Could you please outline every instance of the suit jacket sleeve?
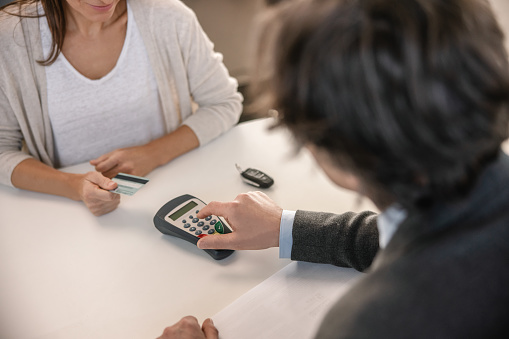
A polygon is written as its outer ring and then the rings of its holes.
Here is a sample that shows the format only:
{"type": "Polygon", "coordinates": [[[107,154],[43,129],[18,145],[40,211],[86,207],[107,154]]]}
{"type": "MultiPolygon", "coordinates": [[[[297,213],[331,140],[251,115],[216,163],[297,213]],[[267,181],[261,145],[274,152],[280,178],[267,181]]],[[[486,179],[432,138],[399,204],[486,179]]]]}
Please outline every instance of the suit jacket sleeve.
{"type": "Polygon", "coordinates": [[[367,211],[359,213],[348,212],[343,214],[321,213],[317,212],[297,211],[295,216],[293,228],[293,241],[291,259],[301,261],[331,264],[343,267],[351,267],[360,271],[366,270],[371,264],[379,248],[378,232],[376,220],[377,213],[367,211]]]}

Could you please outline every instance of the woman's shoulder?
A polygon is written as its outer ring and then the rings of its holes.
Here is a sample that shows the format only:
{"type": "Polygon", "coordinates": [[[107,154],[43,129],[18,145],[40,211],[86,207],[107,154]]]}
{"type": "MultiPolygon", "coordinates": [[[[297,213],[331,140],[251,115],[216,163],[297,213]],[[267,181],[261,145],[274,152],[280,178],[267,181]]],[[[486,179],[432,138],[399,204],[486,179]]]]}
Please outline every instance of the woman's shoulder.
{"type": "Polygon", "coordinates": [[[147,6],[145,7],[160,10],[178,10],[176,11],[185,10],[189,8],[180,0],[130,0],[129,4],[132,5],[135,3],[137,3],[142,6],[147,6]]]}
{"type": "Polygon", "coordinates": [[[14,28],[17,23],[19,23],[20,19],[19,14],[20,11],[18,7],[13,5],[9,5],[11,6],[8,6],[0,12],[0,34],[4,35],[5,32],[10,29],[12,35],[12,28],[14,28]]]}
{"type": "Polygon", "coordinates": [[[180,0],[134,0],[129,3],[135,12],[142,11],[150,17],[151,21],[154,20],[160,24],[163,24],[171,22],[186,22],[195,21],[196,17],[193,11],[180,0]]]}
{"type": "Polygon", "coordinates": [[[20,17],[30,18],[28,19],[37,17],[38,12],[37,11],[37,3],[32,3],[20,5],[16,3],[12,3],[4,8],[0,12],[0,24],[10,23],[15,22],[19,22],[20,17]]]}
{"type": "Polygon", "coordinates": [[[16,39],[17,35],[22,33],[22,26],[21,22],[24,20],[37,20],[37,8],[35,4],[24,5],[20,6],[16,4],[12,4],[3,9],[5,10],[0,11],[0,40],[2,41],[2,45],[6,44],[10,41],[16,39]]]}

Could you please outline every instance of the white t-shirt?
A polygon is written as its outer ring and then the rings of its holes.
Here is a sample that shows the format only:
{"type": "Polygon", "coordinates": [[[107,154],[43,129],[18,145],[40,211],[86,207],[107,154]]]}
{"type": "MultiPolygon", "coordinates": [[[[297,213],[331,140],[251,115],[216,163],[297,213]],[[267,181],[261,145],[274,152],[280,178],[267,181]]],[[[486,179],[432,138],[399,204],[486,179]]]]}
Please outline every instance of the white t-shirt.
{"type": "MultiPolygon", "coordinates": [[[[93,81],[79,73],[68,61],[62,53],[52,65],[45,67],[46,71],[49,115],[54,135],[56,156],[56,167],[64,167],[88,161],[116,149],[144,144],[165,134],[163,116],[157,89],[157,85],[144,44],[130,8],[128,4],[127,32],[122,51],[114,68],[106,76],[93,81]]],[[[52,40],[46,17],[42,17],[40,23],[43,51],[46,58],[49,54],[52,40]]]]}

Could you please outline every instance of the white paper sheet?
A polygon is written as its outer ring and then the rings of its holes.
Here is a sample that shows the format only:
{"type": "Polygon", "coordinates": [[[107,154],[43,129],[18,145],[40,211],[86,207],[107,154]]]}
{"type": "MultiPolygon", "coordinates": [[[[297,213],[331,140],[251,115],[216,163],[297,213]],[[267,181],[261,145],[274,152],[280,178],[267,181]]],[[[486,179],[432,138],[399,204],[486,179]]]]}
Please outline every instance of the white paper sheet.
{"type": "Polygon", "coordinates": [[[330,308],[349,288],[362,274],[352,269],[340,268],[334,266],[299,262],[293,262],[245,294],[213,317],[214,324],[218,328],[220,339],[283,339],[287,338],[296,339],[309,339],[313,337],[322,319],[330,308]]]}

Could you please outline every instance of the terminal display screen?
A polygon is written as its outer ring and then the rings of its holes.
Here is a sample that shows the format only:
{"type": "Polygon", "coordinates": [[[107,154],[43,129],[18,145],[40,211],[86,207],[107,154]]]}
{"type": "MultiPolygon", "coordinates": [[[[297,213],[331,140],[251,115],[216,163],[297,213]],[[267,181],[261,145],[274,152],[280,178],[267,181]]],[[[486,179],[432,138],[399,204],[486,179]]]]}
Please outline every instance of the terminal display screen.
{"type": "Polygon", "coordinates": [[[175,212],[168,217],[174,221],[175,221],[181,217],[183,215],[198,205],[196,202],[192,201],[191,201],[175,212]]]}

